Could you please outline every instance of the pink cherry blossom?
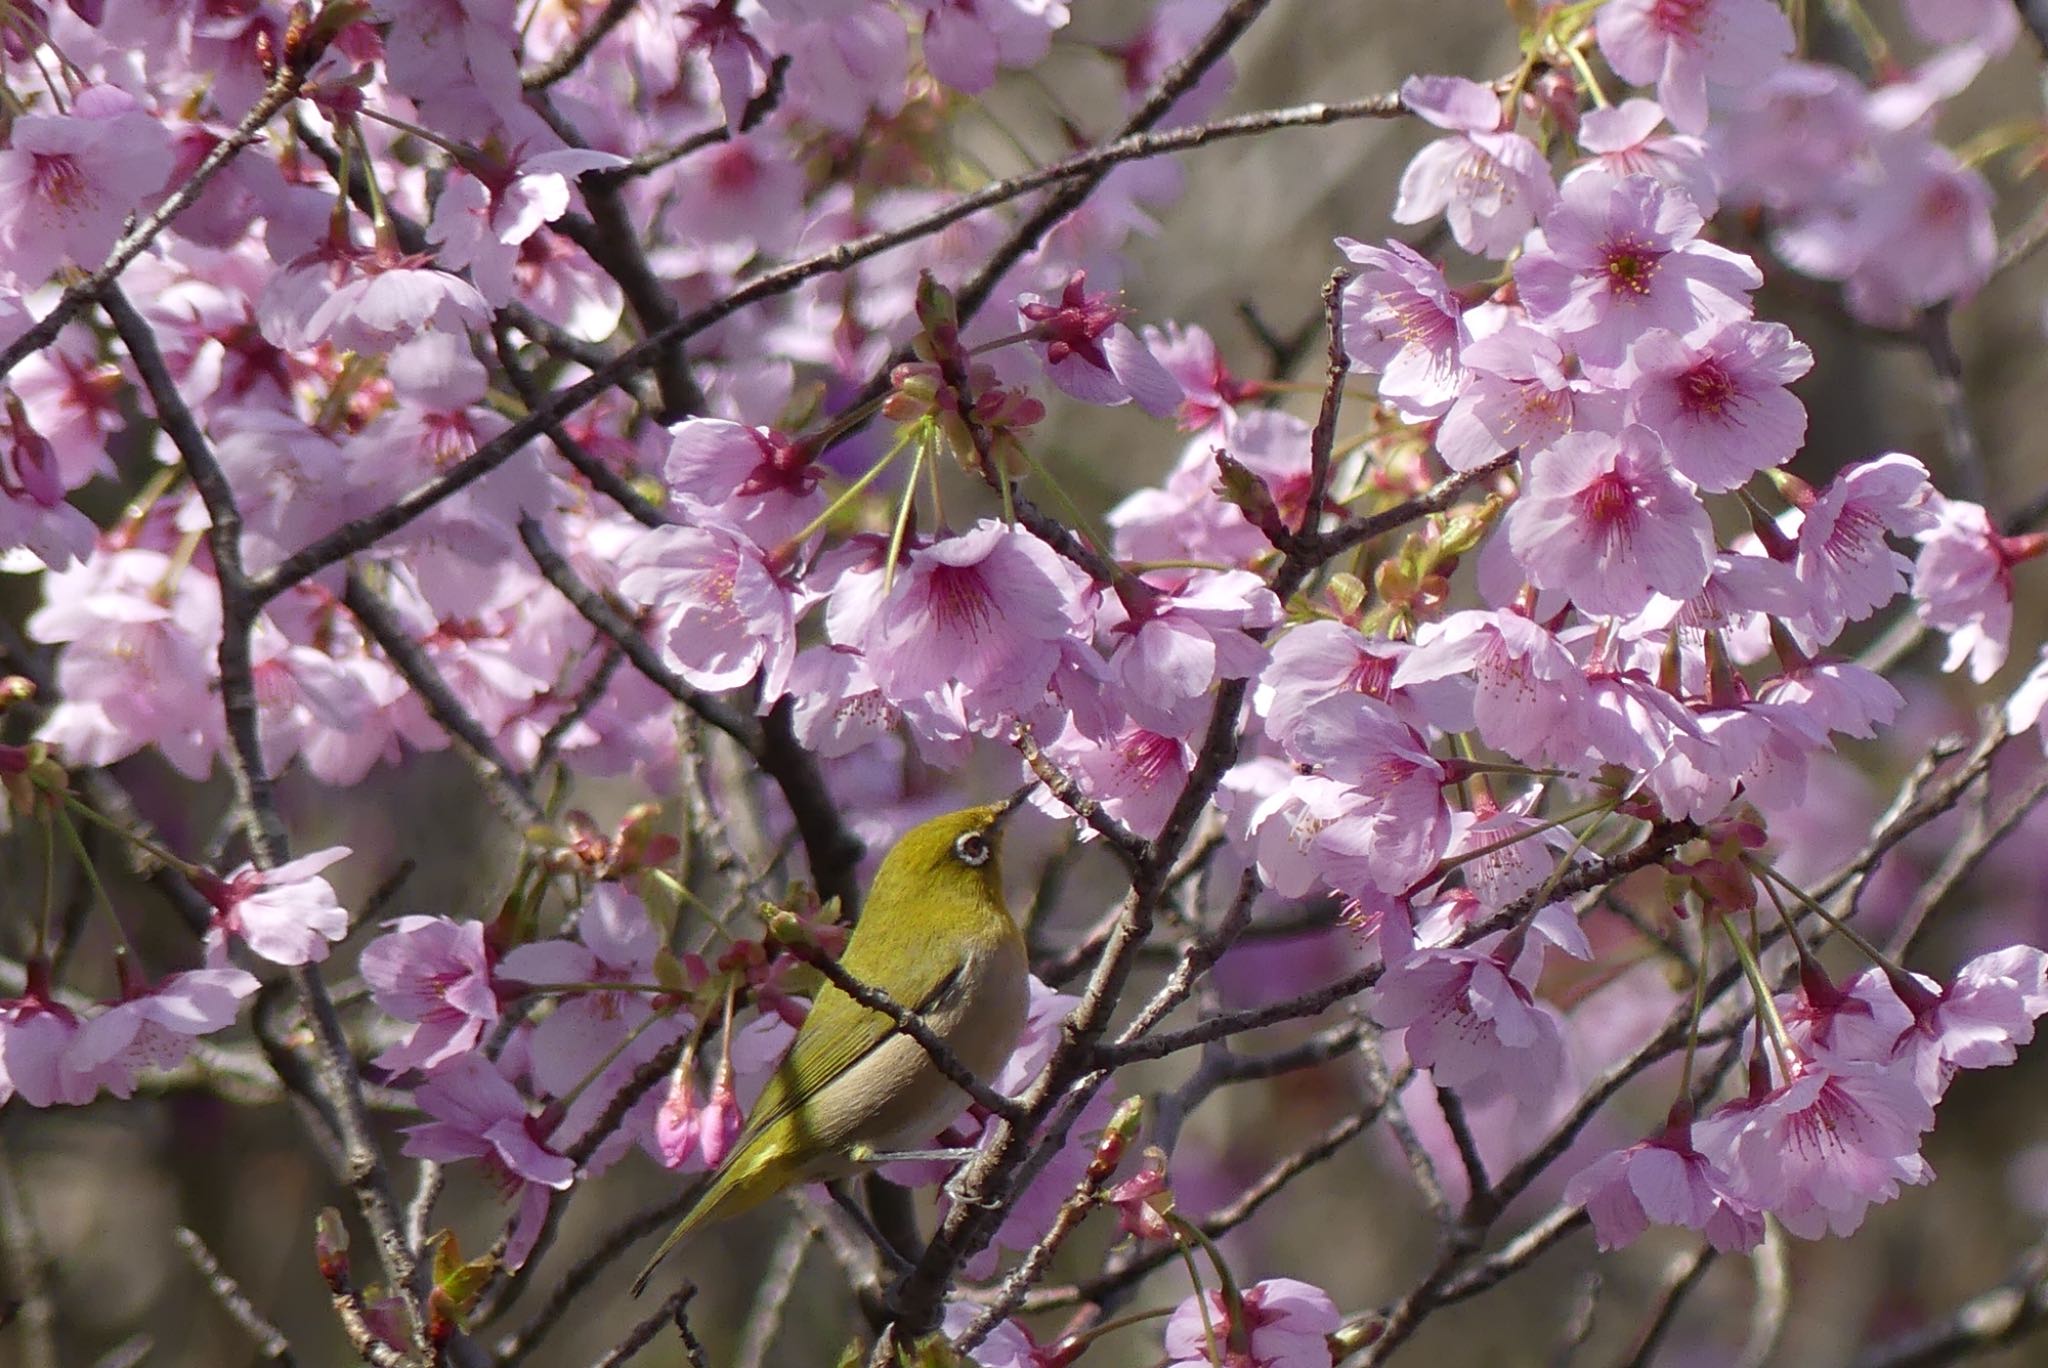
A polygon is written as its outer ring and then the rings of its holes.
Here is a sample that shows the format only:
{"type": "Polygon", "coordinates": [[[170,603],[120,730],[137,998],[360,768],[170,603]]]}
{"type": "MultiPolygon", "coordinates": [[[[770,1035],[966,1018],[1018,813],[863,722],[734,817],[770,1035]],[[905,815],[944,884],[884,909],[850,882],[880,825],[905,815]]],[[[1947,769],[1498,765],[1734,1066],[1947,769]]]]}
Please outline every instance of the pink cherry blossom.
{"type": "Polygon", "coordinates": [[[691,27],[683,42],[685,52],[701,52],[716,81],[727,129],[736,133],[741,129],[746,106],[754,91],[754,74],[757,69],[764,77],[772,59],[732,5],[700,3],[684,6],[681,16],[691,27]]]}
{"type": "Polygon", "coordinates": [[[1887,544],[1886,534],[1915,535],[1936,524],[1927,469],[1917,459],[1902,453],[1892,453],[1845,468],[1819,496],[1801,495],[1803,516],[1798,523],[1794,570],[1807,596],[1809,631],[1820,641],[1831,640],[1846,622],[1862,620],[1891,600],[1906,584],[1911,562],[1887,544]]]}
{"type": "Polygon", "coordinates": [[[1919,1154],[1922,1136],[1933,1124],[1933,1110],[1904,1069],[1854,1061],[1800,1060],[1789,1082],[1721,1109],[1701,1121],[1696,1131],[1701,1151],[1731,1174],[1741,1199],[1778,1217],[1792,1233],[1806,1238],[1853,1233],[1869,1205],[1896,1197],[1899,1184],[1925,1184],[1933,1175],[1919,1154]]]}
{"type": "Polygon", "coordinates": [[[1375,1020],[1389,1029],[1403,1028],[1406,1051],[1418,1067],[1429,1067],[1438,1084],[1478,1100],[1505,1092],[1528,1100],[1543,1097],[1561,1076],[1564,1061],[1562,1029],[1557,1015],[1511,975],[1498,952],[1426,948],[1391,966],[1379,981],[1370,1009],[1375,1020]]]}
{"type": "Polygon", "coordinates": [[[1461,77],[1417,76],[1402,83],[1402,105],[1426,121],[1455,134],[1425,146],[1404,170],[1392,217],[1400,224],[1424,223],[1442,213],[1447,218],[1454,241],[1469,251],[1499,260],[1509,255],[1557,195],[1543,156],[1532,141],[1506,128],[1499,95],[1490,89],[1461,77]]]}
{"type": "Polygon", "coordinates": [[[1105,293],[1088,294],[1085,272],[1077,272],[1067,281],[1056,301],[1040,295],[1022,294],[1017,298],[1020,322],[1045,362],[1047,376],[1060,391],[1084,402],[1116,407],[1133,401],[1146,412],[1158,418],[1173,414],[1183,399],[1182,387],[1122,319],[1125,311],[1105,293]]]}
{"type": "Polygon", "coordinates": [[[1653,592],[1686,598],[1704,586],[1714,553],[1712,526],[1695,492],[1671,470],[1664,445],[1650,429],[1632,424],[1616,436],[1589,432],[1563,437],[1534,464],[1525,487],[1506,517],[1506,530],[1516,558],[1539,587],[1567,590],[1580,608],[1589,613],[1633,613],[1646,606],[1653,592]]]}
{"type": "Polygon", "coordinates": [[[1288,1277],[1262,1280],[1242,1290],[1243,1325],[1234,1326],[1221,1292],[1205,1291],[1201,1296],[1206,1308],[1193,1297],[1184,1299],[1168,1320],[1163,1339],[1170,1368],[1198,1368],[1215,1363],[1205,1325],[1213,1332],[1217,1351],[1242,1342],[1243,1354],[1232,1352],[1223,1360],[1236,1368],[1329,1368],[1334,1361],[1327,1340],[1343,1320],[1330,1296],[1318,1287],[1288,1277]]]}
{"type": "MultiPolygon", "coordinates": [[[[1082,782],[1083,789],[1111,815],[1144,837],[1156,836],[1179,796],[1190,772],[1195,752],[1178,734],[1166,734],[1133,724],[1103,742],[1092,741],[1071,728],[1046,749],[1048,754],[1082,782]]],[[[1083,827],[1084,837],[1093,834],[1083,827]]]]}
{"type": "Polygon", "coordinates": [[[1355,368],[1380,374],[1380,394],[1414,421],[1441,415],[1459,395],[1466,378],[1459,355],[1469,336],[1462,320],[1463,305],[1451,292],[1440,270],[1404,244],[1390,241],[1384,248],[1341,237],[1336,245],[1360,268],[1343,290],[1344,346],[1355,368]]]}
{"type": "Polygon", "coordinates": [[[509,1080],[480,1052],[461,1056],[429,1077],[413,1092],[416,1103],[432,1120],[405,1128],[404,1154],[443,1162],[476,1158],[504,1196],[518,1203],[513,1230],[505,1255],[507,1268],[518,1268],[531,1252],[548,1205],[550,1192],[568,1189],[576,1176],[573,1162],[550,1148],[538,1119],[509,1080]]]}
{"type": "MultiPolygon", "coordinates": [[[[505,956],[499,971],[504,979],[541,985],[646,984],[654,978],[653,961],[661,940],[640,899],[621,885],[606,883],[595,888],[578,918],[576,940],[543,940],[515,948],[505,956]]],[[[544,1094],[559,1096],[569,1092],[654,1014],[645,993],[622,989],[618,991],[590,990],[562,994],[534,1031],[529,1043],[533,1083],[544,1094]]]]}
{"type": "Polygon", "coordinates": [[[1451,818],[1441,790],[1448,776],[1420,736],[1383,703],[1359,693],[1335,694],[1306,708],[1292,732],[1287,747],[1290,757],[1315,771],[1297,782],[1296,792],[1317,823],[1310,851],[1327,881],[1340,890],[1404,891],[1430,872],[1448,847],[1451,818]]]}
{"type": "Polygon", "coordinates": [[[1099,627],[1112,642],[1108,664],[1130,716],[1156,731],[1185,732],[1206,717],[1205,702],[1219,680],[1244,678],[1260,669],[1266,657],[1257,639],[1247,632],[1263,632],[1281,621],[1281,605],[1259,577],[1241,570],[1216,573],[1157,572],[1128,584],[1122,593],[1106,595],[1099,627]]]}
{"type": "Polygon", "coordinates": [[[398,1021],[414,1023],[403,1039],[381,1052],[375,1065],[395,1074],[411,1069],[431,1071],[478,1048],[485,1030],[500,1018],[499,998],[483,922],[411,915],[392,921],[393,930],[364,946],[359,967],[379,1008],[398,1021]]]}
{"type": "Polygon", "coordinates": [[[1052,34],[1069,22],[1069,7],[1065,0],[911,0],[912,11],[923,16],[922,39],[926,62],[937,79],[966,94],[978,94],[992,85],[999,67],[1027,68],[1036,65],[1049,50],[1052,34]]]}
{"type": "Polygon", "coordinates": [[[1689,197],[1641,174],[1617,180],[1588,175],[1569,182],[1515,266],[1515,280],[1534,324],[1575,348],[1587,364],[1617,368],[1645,334],[1660,328],[1688,338],[1748,316],[1747,294],[1761,284],[1761,274],[1747,257],[1701,240],[1702,214],[1689,197]]]}
{"type": "Polygon", "coordinates": [[[2031,946],[2017,945],[1979,956],[1964,964],[1946,987],[1921,975],[1895,977],[1873,967],[1847,985],[1848,994],[1880,1002],[1891,1000],[1909,1023],[1888,1041],[1874,1041],[1867,1055],[1903,1061],[1929,1104],[1938,1103],[1958,1069],[2006,1066],[2017,1060],[2017,1047],[2032,1042],[2035,1021],[2048,1011],[2048,955],[2031,946]]]}
{"type": "Polygon", "coordinates": [[[451,174],[437,199],[426,236],[439,247],[438,264],[449,270],[468,270],[473,283],[490,304],[502,307],[516,296],[520,245],[568,211],[573,197],[571,182],[588,171],[622,165],[625,159],[615,154],[579,148],[560,148],[523,157],[515,165],[475,167],[483,174],[451,174]]]}
{"type": "Polygon", "coordinates": [[[52,444],[32,426],[18,396],[8,394],[4,439],[0,437],[0,555],[22,546],[45,567],[63,570],[91,553],[97,531],[92,522],[66,501],[52,444]]]}
{"type": "Polygon", "coordinates": [[[902,110],[909,73],[908,33],[903,15],[892,8],[863,2],[813,22],[764,20],[758,28],[767,47],[792,59],[786,80],[785,105],[819,124],[842,134],[857,135],[867,127],[870,117],[889,118],[902,110]]]}
{"type": "Polygon", "coordinates": [[[1704,130],[1708,119],[1708,85],[1734,89],[1754,84],[1794,50],[1794,35],[1784,12],[1768,0],[1611,0],[1598,11],[1595,28],[1602,52],[1620,76],[1638,85],[1656,84],[1659,99],[1675,127],[1690,134],[1704,130]]]}
{"type": "Polygon", "coordinates": [[[1305,710],[1325,697],[1355,692],[1386,702],[1400,719],[1419,730],[1434,725],[1456,732],[1470,726],[1470,710],[1457,683],[1425,682],[1413,688],[1393,682],[1397,668],[1415,648],[1408,642],[1368,635],[1335,620],[1321,619],[1296,626],[1270,639],[1269,658],[1254,690],[1254,707],[1263,720],[1267,737],[1285,747],[1305,710]]]}
{"type": "Polygon", "coordinates": [[[1763,1217],[1736,1194],[1731,1179],[1693,1146],[1690,1123],[1675,1123],[1657,1136],[1600,1157],[1571,1180],[1564,1192],[1565,1200],[1583,1204],[1592,1223],[1599,1248],[1609,1251],[1629,1245],[1652,1224],[1690,1228],[1705,1236],[1713,1248],[1730,1253],[1754,1249],[1764,1237],[1763,1217]]]}
{"type": "Polygon", "coordinates": [[[2000,536],[1982,505],[1936,496],[1932,501],[1937,522],[1915,534],[1921,546],[1914,567],[1911,590],[1919,620],[1948,637],[1948,649],[1942,668],[1950,673],[1968,663],[1971,680],[1983,684],[2002,667],[2008,655],[2014,590],[2011,570],[2018,561],[2032,557],[2047,545],[2039,535],[2011,538],[2000,536]]]}
{"type": "Polygon", "coordinates": [[[82,1027],[77,1013],[55,999],[51,989],[48,963],[31,959],[23,997],[0,1000],[0,1105],[16,1095],[29,1106],[84,1105],[97,1093],[97,1085],[91,1077],[69,1065],[70,1050],[82,1027]]]}
{"type": "Polygon", "coordinates": [[[1650,100],[1628,98],[1613,107],[1589,109],[1582,116],[1578,133],[1579,146],[1590,155],[1570,176],[1603,174],[1617,179],[1632,175],[1647,175],[1687,195],[1703,215],[1712,215],[1718,206],[1718,180],[1709,161],[1707,144],[1699,137],[1681,134],[1656,134],[1665,117],[1663,109],[1650,100]]]}
{"type": "Polygon", "coordinates": [[[158,549],[132,548],[100,552],[71,570],[43,575],[44,605],[29,618],[28,633],[37,641],[66,644],[57,671],[61,701],[44,723],[40,734],[78,760],[103,765],[146,747],[156,747],[184,773],[201,778],[211,769],[221,727],[219,703],[212,690],[220,625],[220,598],[208,576],[190,567],[174,575],[171,557],[158,549]]]}
{"type": "MultiPolygon", "coordinates": [[[[980,1368],[1065,1368],[1065,1356],[1052,1346],[1040,1346],[1028,1328],[1013,1320],[1005,1319],[992,1328],[988,1334],[966,1357],[980,1368]]],[[[981,1308],[973,1303],[953,1300],[947,1304],[941,1328],[948,1337],[960,1337],[977,1319],[981,1308]]]]}
{"type": "Polygon", "coordinates": [[[66,261],[90,269],[98,267],[112,249],[127,217],[164,184],[173,160],[169,133],[124,90],[96,85],[74,96],[67,114],[24,113],[12,122],[8,148],[0,151],[0,266],[26,285],[39,284],[66,261]]]}
{"type": "Polygon", "coordinates": [[[911,551],[856,641],[887,698],[908,703],[957,685],[969,718],[982,727],[1034,710],[1042,701],[1072,626],[1069,571],[1052,550],[1025,530],[985,519],[969,531],[911,551]]]}
{"type": "Polygon", "coordinates": [[[773,548],[802,530],[825,506],[817,485],[821,474],[811,447],[772,429],[749,427],[719,419],[691,418],[673,427],[664,469],[669,486],[688,512],[742,529],[763,546],[773,548]]]}
{"type": "MultiPolygon", "coordinates": [[[[1195,50],[1224,14],[1224,0],[1162,0],[1148,8],[1142,25],[1114,54],[1122,60],[1124,93],[1128,104],[1134,109],[1173,67],[1195,50]]],[[[1206,69],[1194,87],[1176,101],[1159,125],[1164,128],[1192,123],[1208,116],[1227,95],[1236,78],[1235,62],[1227,57],[1206,69]]]]}
{"type": "Polygon", "coordinates": [[[209,877],[201,882],[200,890],[215,909],[211,937],[236,937],[258,955],[279,964],[298,965],[324,960],[331,943],[342,939],[348,932],[348,915],[321,871],[350,854],[348,846],[322,849],[266,871],[245,863],[224,879],[209,877]]]}
{"type": "MultiPolygon", "coordinates": [[[[1197,325],[1170,322],[1162,326],[1147,325],[1142,332],[1146,346],[1178,383],[1183,393],[1177,414],[1181,431],[1227,436],[1237,417],[1237,406],[1256,396],[1259,384],[1233,376],[1209,332],[1197,325]]],[[[1206,5],[1211,0],[1195,0],[1206,5]]]]}
{"type": "Polygon", "coordinates": [[[123,1098],[132,1095],[140,1072],[175,1068],[189,1056],[198,1037],[224,1029],[236,1019],[241,1004],[261,987],[255,976],[237,968],[223,966],[173,973],[152,986],[124,962],[124,998],[86,1019],[69,1043],[62,1068],[91,1081],[95,1088],[123,1098]]]}
{"type": "Polygon", "coordinates": [[[725,245],[775,251],[793,239],[803,220],[804,172],[799,158],[771,131],[760,130],[719,141],[683,159],[675,166],[676,195],[668,210],[669,229],[678,241],[698,246],[725,245]]]}
{"type": "Polygon", "coordinates": [[[1394,686],[1403,688],[1470,676],[1473,718],[1482,738],[1528,764],[1572,763],[1583,753],[1582,724],[1574,719],[1587,705],[1584,667],[1549,630],[1515,612],[1464,611],[1424,628],[1415,650],[1403,659],[1393,675],[1394,686]]]}
{"type": "Polygon", "coordinates": [[[764,709],[782,694],[794,651],[795,611],[790,592],[769,567],[760,548],[738,531],[707,521],[693,527],[655,527],[634,539],[620,558],[619,591],[651,608],[663,659],[689,683],[710,690],[735,689],[759,677],[764,709]]]}
{"type": "Polygon", "coordinates": [[[1674,467],[1704,491],[1736,489],[1755,473],[1786,463],[1801,448],[1808,420],[1804,406],[1783,387],[1812,369],[1812,353],[1781,324],[1734,322],[1695,346],[1670,333],[1653,333],[1638,346],[1633,357],[1638,374],[1630,393],[1629,418],[1654,430],[1664,440],[1674,467]]]}
{"type": "Polygon", "coordinates": [[[1299,526],[1309,491],[1309,425],[1300,417],[1279,409],[1252,409],[1230,424],[1220,443],[1214,434],[1197,433],[1163,487],[1139,489],[1110,512],[1119,557],[1136,560],[1174,560],[1194,558],[1235,565],[1247,564],[1271,550],[1271,544],[1238,505],[1219,497],[1215,452],[1222,448],[1264,482],[1286,524],[1299,526]]]}
{"type": "Polygon", "coordinates": [[[270,280],[258,302],[257,314],[265,338],[285,350],[302,350],[324,341],[341,350],[383,353],[426,330],[458,332],[486,327],[491,307],[475,286],[412,257],[326,244],[292,262],[270,280]]]}
{"type": "Polygon", "coordinates": [[[1618,396],[1567,377],[1563,349],[1552,337],[1512,320],[1497,331],[1471,342],[1459,355],[1470,376],[1437,430],[1437,451],[1452,469],[1469,472],[1510,451],[1518,451],[1525,464],[1571,431],[1612,431],[1620,426],[1621,406],[1618,396]]]}

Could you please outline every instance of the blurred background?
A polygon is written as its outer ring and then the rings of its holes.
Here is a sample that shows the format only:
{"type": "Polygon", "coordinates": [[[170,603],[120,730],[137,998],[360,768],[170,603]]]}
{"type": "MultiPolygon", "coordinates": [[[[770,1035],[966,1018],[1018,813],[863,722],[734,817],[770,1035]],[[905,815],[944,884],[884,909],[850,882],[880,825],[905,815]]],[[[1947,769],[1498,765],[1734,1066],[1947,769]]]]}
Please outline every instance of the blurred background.
{"type": "MultiPolygon", "coordinates": [[[[200,1368],[259,1362],[174,1242],[176,1227],[191,1226],[309,1365],[349,1359],[311,1255],[312,1213],[330,1203],[348,1210],[288,1103],[241,1107],[205,1091],[177,1091],[77,1109],[0,1108],[0,1302],[21,1296],[27,1264],[41,1263],[52,1298],[62,1368],[117,1362],[200,1368]]],[[[1736,1362],[1761,1295],[1791,1299],[1777,1364],[1833,1364],[1998,1282],[2048,1218],[2048,1056],[2024,1054],[2017,1068],[1964,1075],[1953,1088],[1927,1152],[1939,1180],[1877,1210],[1854,1240],[1789,1245],[1782,1270],[1726,1258],[1709,1267],[1656,1362],[1683,1368],[1736,1362]]],[[[1317,327],[1334,236],[1416,238],[1387,219],[1401,166],[1435,132],[1415,122],[1361,122],[1224,143],[1183,157],[1185,190],[1137,252],[1127,297],[1143,320],[1201,323],[1243,374],[1265,373],[1263,332],[1285,340],[1317,327]]],[[[504,891],[513,845],[460,761],[423,755],[341,793],[287,775],[280,796],[299,847],[353,846],[336,885],[352,909],[401,868],[411,870],[381,913],[487,914],[504,891]]],[[[1492,0],[1373,6],[1279,0],[1240,46],[1231,112],[1380,92],[1421,71],[1489,78],[1513,66],[1511,27],[1492,0]]],[[[1429,1266],[1435,1235],[1398,1154],[1377,1127],[1228,1238],[1225,1247],[1242,1279],[1289,1275],[1322,1284],[1348,1313],[1396,1298],[1429,1266]]],[[[1592,1329],[1576,1363],[1619,1362],[1689,1242],[1657,1231],[1623,1254],[1597,1258],[1583,1230],[1529,1272],[1429,1322],[1397,1361],[1424,1364],[1551,1363],[1573,1319],[1592,1307],[1592,1329]]],[[[1766,289],[1758,312],[1789,323],[1818,359],[1799,391],[1812,415],[1808,450],[1794,468],[1817,484],[1843,463],[1895,448],[1915,453],[1956,489],[1925,355],[1915,344],[1850,324],[1821,289],[1766,289]]],[[[1994,516],[2024,507],[2048,487],[2042,443],[2044,264],[2038,256],[2007,272],[1955,316],[1986,495],[1994,516]]],[[[1219,1094],[1191,1117],[1172,1171],[1184,1212],[1213,1210],[1276,1157],[1354,1109],[1365,1092],[1361,1065],[1348,1061],[1219,1094]]],[[[1935,671],[1936,652],[1923,646],[1902,682],[1926,723],[1884,745],[1849,746],[1817,792],[1815,831],[1862,831],[1935,736],[1974,727],[1973,708],[2025,669],[2044,630],[2037,568],[2021,569],[2013,664],[1982,693],[1935,671]]],[[[1942,974],[1973,952],[2017,939],[2048,941],[2048,819],[2030,821],[1944,906],[1913,967],[1942,974]]],[[[1132,414],[1056,404],[1045,451],[1091,515],[1164,472],[1179,454],[1159,427],[1132,414]]],[[[691,1314],[715,1365],[725,1365],[793,1210],[779,1201],[698,1240],[674,1266],[702,1287],[691,1314]]],[[[677,1181],[636,1154],[578,1196],[524,1306],[608,1227],[676,1191],[677,1181]]],[[[855,1319],[839,1268],[815,1243],[797,1273],[791,1313],[767,1364],[831,1364],[855,1319]]],[[[146,756],[119,765],[118,776],[176,849],[213,849],[225,814],[224,784],[197,789],[146,756]]],[[[1351,950],[1340,931],[1236,951],[1218,973],[1230,1006],[1308,985],[1351,950]]],[[[1996,123],[2041,119],[2041,55],[2024,39],[1945,116],[1952,144],[1996,123]]],[[[593,1363],[643,1310],[624,1294],[632,1256],[528,1360],[549,1366],[593,1363]]],[[[20,956],[42,884],[36,841],[0,835],[0,954],[20,956]]],[[[1923,832],[1895,857],[1867,911],[1880,927],[1954,838],[1953,817],[1923,832]]],[[[1071,50],[1045,73],[1075,109],[1114,118],[1117,75],[1091,53],[1071,50]]],[[[1553,996],[1624,1034],[1650,993],[1636,981],[1552,985],[1553,996]]],[[[472,1251],[487,1244],[502,1217],[493,1195],[458,1171],[438,1213],[472,1251]]],[[[1103,861],[1084,856],[1066,885],[1048,939],[1094,920],[1115,890],[1103,861]]],[[[1033,84],[1017,83],[989,97],[995,118],[1048,158],[1060,148],[1033,84]]],[[[1656,1073],[1624,1094],[1592,1139],[1625,1143],[1660,1119],[1670,1075],[1656,1073]]],[[[150,890],[117,880],[116,896],[145,908],[160,962],[182,962],[191,941],[150,890]]],[[[1026,817],[1009,875],[1020,903],[1059,836],[1046,819],[1026,817]]],[[[1086,1361],[1109,1368],[1160,1361],[1156,1323],[1108,1336],[1086,1361]]],[[[1994,170],[2002,231],[2018,226],[2042,194],[1994,170]]],[[[1134,6],[1076,5],[1075,34],[1127,33],[1134,6]]],[[[1126,1309],[1173,1305],[1186,1293],[1185,1272],[1164,1268],[1126,1309]]],[[[1109,1223],[1095,1218],[1072,1243],[1061,1271],[1093,1270],[1109,1223]]],[[[648,794],[601,786],[575,795],[602,822],[648,794]]],[[[1997,793],[2014,792],[2041,758],[2027,740],[2002,765],[1997,793]]],[[[0,1366],[34,1368],[18,1325],[0,1330],[0,1366]]],[[[19,584],[0,580],[0,616],[19,625],[29,606],[19,584]]],[[[1983,1360],[2010,1366],[2048,1361],[2046,1341],[1983,1360]]],[[[332,961],[330,978],[347,993],[359,934],[332,961]]],[[[77,952],[84,982],[108,951],[90,932],[77,952]]],[[[681,1364],[681,1349],[663,1336],[636,1362],[681,1364]]],[[[1171,1087],[1190,1063],[1166,1061],[1145,1084],[1171,1087]]],[[[1322,335],[1310,331],[1303,376],[1320,376],[1322,335]]],[[[1533,1197],[1553,1202],[1571,1159],[1533,1197]]],[[[383,1117],[390,1155],[404,1118],[383,1117]]],[[[101,842],[104,869],[125,863],[101,842]]]]}

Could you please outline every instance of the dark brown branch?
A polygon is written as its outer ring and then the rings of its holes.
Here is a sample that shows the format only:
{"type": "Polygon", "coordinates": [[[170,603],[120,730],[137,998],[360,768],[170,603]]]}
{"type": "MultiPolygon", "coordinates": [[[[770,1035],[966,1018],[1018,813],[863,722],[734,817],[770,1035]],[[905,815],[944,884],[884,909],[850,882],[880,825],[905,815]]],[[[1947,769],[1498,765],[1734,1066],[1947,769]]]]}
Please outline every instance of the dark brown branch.
{"type": "MultiPolygon", "coordinates": [[[[263,608],[241,556],[241,515],[228,479],[172,379],[151,329],[116,286],[106,285],[101,302],[154,405],[159,422],[176,447],[209,515],[208,537],[222,606],[222,633],[218,653],[222,706],[229,743],[226,756],[242,822],[256,867],[267,870],[290,860],[290,849],[262,756],[251,652],[251,631],[263,608]]],[[[311,1038],[311,1079],[323,1113],[334,1128],[341,1150],[342,1176],[372,1231],[383,1271],[408,1311],[417,1345],[425,1352],[425,1272],[406,1241],[388,1171],[370,1128],[359,1069],[316,964],[291,968],[288,976],[303,1006],[311,1038]]],[[[473,1347],[458,1333],[448,1345],[460,1362],[468,1362],[473,1347]]],[[[292,1083],[297,1075],[280,1068],[280,1076],[292,1083]]]]}
{"type": "MultiPolygon", "coordinates": [[[[558,418],[547,423],[543,431],[566,461],[595,488],[609,497],[644,527],[662,526],[667,520],[660,508],[647,499],[624,478],[572,438],[558,418]]],[[[529,370],[520,362],[506,326],[501,323],[493,326],[495,350],[508,379],[530,413],[539,409],[545,404],[529,370]]]]}

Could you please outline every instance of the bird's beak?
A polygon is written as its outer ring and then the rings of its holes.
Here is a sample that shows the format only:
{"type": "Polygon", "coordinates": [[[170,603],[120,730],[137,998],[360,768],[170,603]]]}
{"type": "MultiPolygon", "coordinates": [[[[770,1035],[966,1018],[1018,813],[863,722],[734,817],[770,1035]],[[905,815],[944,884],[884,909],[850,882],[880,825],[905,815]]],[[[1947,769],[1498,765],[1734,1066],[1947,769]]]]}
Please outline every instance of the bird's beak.
{"type": "Polygon", "coordinates": [[[1035,780],[1022,786],[1003,800],[997,813],[990,825],[990,829],[994,829],[1002,824],[1024,804],[1024,800],[1040,786],[1035,780]]]}

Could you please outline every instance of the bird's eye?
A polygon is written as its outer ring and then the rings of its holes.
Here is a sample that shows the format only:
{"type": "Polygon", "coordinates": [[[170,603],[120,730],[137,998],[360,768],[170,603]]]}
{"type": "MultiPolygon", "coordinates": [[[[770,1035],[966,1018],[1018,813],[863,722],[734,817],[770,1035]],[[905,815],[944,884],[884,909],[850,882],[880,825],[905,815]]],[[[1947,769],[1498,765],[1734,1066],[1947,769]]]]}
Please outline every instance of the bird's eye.
{"type": "Polygon", "coordinates": [[[971,867],[979,867],[985,864],[991,856],[992,851],[987,837],[979,831],[969,831],[957,837],[952,847],[956,857],[971,867]]]}

